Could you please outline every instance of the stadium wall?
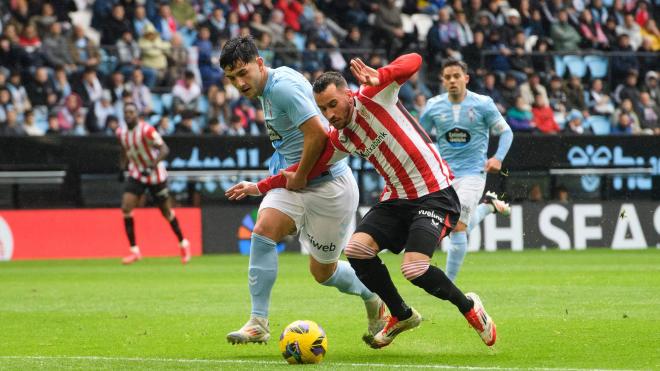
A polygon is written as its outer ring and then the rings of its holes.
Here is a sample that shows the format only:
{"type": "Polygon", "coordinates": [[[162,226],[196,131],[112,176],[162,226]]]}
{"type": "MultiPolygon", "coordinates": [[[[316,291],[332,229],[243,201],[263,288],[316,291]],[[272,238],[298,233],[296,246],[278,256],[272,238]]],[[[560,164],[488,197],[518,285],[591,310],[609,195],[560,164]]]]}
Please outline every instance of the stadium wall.
{"type": "MultiPolygon", "coordinates": [[[[89,209],[85,210],[52,210],[0,211],[0,260],[63,259],[104,258],[117,258],[127,254],[129,246],[124,232],[123,217],[120,209],[89,209]]],[[[144,256],[178,256],[179,252],[177,239],[158,209],[147,208],[134,210],[137,242],[144,256]]],[[[201,212],[199,208],[177,208],[176,213],[182,230],[191,243],[192,255],[200,255],[202,248],[201,212]]]]}

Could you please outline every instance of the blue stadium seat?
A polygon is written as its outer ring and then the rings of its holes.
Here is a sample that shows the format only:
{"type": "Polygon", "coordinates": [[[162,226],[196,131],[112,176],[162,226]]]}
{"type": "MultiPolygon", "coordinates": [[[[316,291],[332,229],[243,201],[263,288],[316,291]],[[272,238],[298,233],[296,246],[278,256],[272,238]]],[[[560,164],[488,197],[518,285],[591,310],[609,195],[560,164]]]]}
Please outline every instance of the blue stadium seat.
{"type": "Polygon", "coordinates": [[[563,77],[566,71],[566,65],[561,56],[555,56],[553,57],[554,61],[554,68],[556,72],[558,77],[563,77]]]}
{"type": "Polygon", "coordinates": [[[159,115],[163,115],[163,103],[160,95],[158,94],[153,94],[151,95],[152,99],[152,107],[153,111],[159,115]]]}
{"type": "Polygon", "coordinates": [[[163,109],[168,111],[171,112],[172,110],[173,101],[173,97],[172,94],[168,93],[166,93],[161,95],[163,109]]]}
{"type": "Polygon", "coordinates": [[[589,69],[590,73],[592,79],[603,78],[607,76],[608,68],[608,60],[606,57],[596,56],[594,55],[584,56],[584,61],[587,65],[589,69]]]}
{"type": "Polygon", "coordinates": [[[611,130],[611,125],[610,121],[607,117],[594,115],[589,117],[585,122],[585,126],[591,127],[594,134],[599,135],[609,135],[611,130]]]}
{"type": "Polygon", "coordinates": [[[568,55],[563,58],[564,62],[568,68],[570,75],[574,77],[583,78],[586,74],[587,70],[587,66],[583,59],[579,56],[568,55]]]}
{"type": "Polygon", "coordinates": [[[209,103],[207,97],[203,95],[199,98],[197,110],[203,113],[207,112],[209,107],[209,103]]]}

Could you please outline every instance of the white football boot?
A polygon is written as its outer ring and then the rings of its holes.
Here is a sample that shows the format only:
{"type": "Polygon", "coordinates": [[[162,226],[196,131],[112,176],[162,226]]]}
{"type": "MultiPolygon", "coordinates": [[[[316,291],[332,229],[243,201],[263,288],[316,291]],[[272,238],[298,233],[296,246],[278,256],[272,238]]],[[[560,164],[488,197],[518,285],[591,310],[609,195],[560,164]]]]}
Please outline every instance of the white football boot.
{"type": "Polygon", "coordinates": [[[229,343],[234,344],[261,343],[266,343],[270,338],[270,334],[268,324],[268,319],[262,317],[252,316],[241,329],[229,333],[226,338],[229,343]]]}

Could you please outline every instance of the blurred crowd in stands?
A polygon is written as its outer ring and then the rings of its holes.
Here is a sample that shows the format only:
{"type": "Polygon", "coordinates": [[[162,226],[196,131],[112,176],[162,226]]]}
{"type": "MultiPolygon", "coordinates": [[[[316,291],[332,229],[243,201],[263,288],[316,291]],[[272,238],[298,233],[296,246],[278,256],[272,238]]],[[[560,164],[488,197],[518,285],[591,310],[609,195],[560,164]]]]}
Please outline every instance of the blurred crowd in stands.
{"type": "Polygon", "coordinates": [[[441,92],[439,65],[448,58],[463,59],[470,67],[470,90],[492,97],[515,131],[549,134],[660,134],[660,61],[659,0],[384,0],[380,1],[280,0],[1,0],[0,5],[0,135],[111,135],[122,122],[122,105],[129,100],[135,102],[145,118],[163,134],[256,135],[265,133],[264,116],[257,102],[242,98],[226,79],[217,64],[222,44],[231,37],[251,34],[256,41],[267,66],[289,66],[301,72],[311,81],[326,69],[340,71],[354,84],[347,67],[351,58],[360,57],[373,67],[380,67],[403,52],[417,51],[424,56],[424,68],[401,89],[400,99],[415,116],[420,114],[428,98],[441,92]]]}

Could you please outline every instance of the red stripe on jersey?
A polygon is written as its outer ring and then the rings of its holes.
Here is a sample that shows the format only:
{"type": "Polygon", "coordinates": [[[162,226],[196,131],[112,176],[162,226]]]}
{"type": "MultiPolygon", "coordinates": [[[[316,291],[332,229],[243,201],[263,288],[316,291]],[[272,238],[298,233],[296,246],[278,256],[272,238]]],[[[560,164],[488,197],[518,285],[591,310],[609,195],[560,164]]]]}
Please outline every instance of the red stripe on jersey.
{"type": "MultiPolygon", "coordinates": [[[[387,161],[392,167],[394,169],[395,173],[403,187],[406,193],[408,199],[413,199],[417,198],[418,193],[416,188],[403,165],[396,156],[390,149],[387,145],[381,147],[381,152],[385,157],[387,161]]],[[[384,178],[389,179],[388,174],[382,174],[384,178]]]]}
{"type": "MultiPolygon", "coordinates": [[[[383,107],[367,98],[359,99],[364,105],[384,126],[391,133],[393,137],[402,147],[411,159],[423,178],[429,193],[442,189],[432,170],[420,150],[398,124],[383,107]]],[[[401,177],[405,189],[406,185],[415,188],[409,177],[407,182],[401,177]]],[[[441,167],[440,163],[437,164],[441,167]]]]}
{"type": "MultiPolygon", "coordinates": [[[[148,128],[151,127],[141,124],[141,143],[143,148],[149,159],[149,164],[151,167],[154,163],[155,159],[150,144],[147,140],[147,136],[149,132],[148,128]]],[[[157,184],[161,183],[160,170],[157,165],[155,173],[150,173],[149,182],[157,184]]]]}
{"type": "Polygon", "coordinates": [[[139,163],[140,171],[142,171],[146,170],[147,166],[146,160],[143,158],[140,152],[140,141],[138,140],[139,128],[134,128],[132,134],[133,134],[132,143],[132,149],[134,154],[135,160],[139,163]]]}
{"type": "MultiPolygon", "coordinates": [[[[386,198],[398,198],[398,192],[395,187],[391,183],[389,178],[383,168],[374,156],[372,155],[369,160],[377,171],[381,174],[385,180],[388,187],[391,193],[391,197],[386,198]]],[[[383,190],[380,197],[382,201],[386,200],[384,196],[386,192],[383,190]]]]}
{"type": "Polygon", "coordinates": [[[332,142],[333,146],[334,146],[341,151],[346,153],[350,153],[351,152],[347,149],[345,147],[341,142],[339,139],[340,133],[337,129],[332,129],[329,134],[330,141],[332,142]]]}
{"type": "Polygon", "coordinates": [[[366,121],[363,117],[358,114],[356,114],[356,121],[361,128],[365,131],[367,135],[371,140],[376,139],[377,135],[373,129],[366,121]]]}

